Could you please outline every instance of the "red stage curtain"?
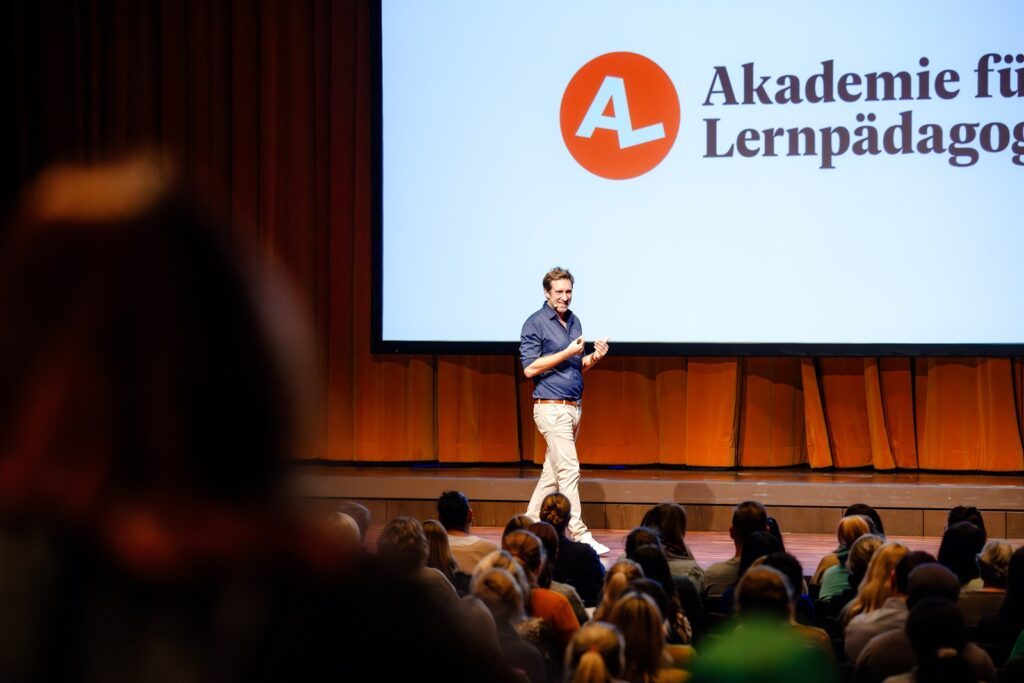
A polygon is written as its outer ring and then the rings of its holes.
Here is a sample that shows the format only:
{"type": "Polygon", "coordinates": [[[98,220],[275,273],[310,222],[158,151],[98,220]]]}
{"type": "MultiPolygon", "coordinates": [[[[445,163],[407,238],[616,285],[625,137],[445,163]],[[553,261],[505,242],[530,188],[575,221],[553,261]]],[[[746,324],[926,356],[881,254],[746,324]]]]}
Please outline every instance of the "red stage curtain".
{"type": "MultiPolygon", "coordinates": [[[[545,449],[532,424],[530,390],[513,357],[377,356],[370,354],[371,163],[370,20],[367,3],[356,0],[100,2],[57,2],[15,3],[5,29],[5,50],[12,64],[4,176],[21,182],[47,162],[62,159],[91,160],[150,142],[169,153],[195,183],[223,202],[242,244],[266,274],[281,270],[293,281],[315,331],[320,382],[315,402],[315,446],[298,457],[345,461],[537,462],[545,449]]],[[[1021,359],[863,358],[615,358],[614,353],[588,376],[580,449],[583,462],[734,467],[814,466],[1013,471],[1023,470],[1024,370],[1021,359]]],[[[510,333],[522,322],[509,319],[510,333]]]]}

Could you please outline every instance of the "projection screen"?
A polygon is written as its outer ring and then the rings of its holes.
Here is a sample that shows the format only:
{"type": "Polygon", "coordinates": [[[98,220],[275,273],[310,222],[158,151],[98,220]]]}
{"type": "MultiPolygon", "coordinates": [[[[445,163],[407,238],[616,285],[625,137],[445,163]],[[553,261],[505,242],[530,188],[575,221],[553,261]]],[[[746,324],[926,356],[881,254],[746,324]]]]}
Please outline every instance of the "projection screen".
{"type": "Polygon", "coordinates": [[[543,304],[541,278],[554,265],[570,268],[576,279],[572,306],[588,340],[608,335],[617,353],[797,354],[1019,354],[1024,352],[1024,220],[1024,3],[1014,0],[830,3],[817,1],[704,3],[638,1],[480,2],[476,0],[380,0],[374,133],[374,350],[386,352],[504,352],[514,350],[523,320],[543,304]]]}

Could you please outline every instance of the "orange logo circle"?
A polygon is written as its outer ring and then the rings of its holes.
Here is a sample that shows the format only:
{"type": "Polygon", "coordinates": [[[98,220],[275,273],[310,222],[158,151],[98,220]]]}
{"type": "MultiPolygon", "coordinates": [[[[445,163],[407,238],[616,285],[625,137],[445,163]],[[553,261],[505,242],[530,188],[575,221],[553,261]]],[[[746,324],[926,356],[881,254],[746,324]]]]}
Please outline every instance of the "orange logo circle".
{"type": "Polygon", "coordinates": [[[639,176],[653,169],[665,158],[674,143],[679,128],[680,110],[678,95],[668,75],[653,61],[636,53],[616,52],[602,55],[590,61],[577,71],[567,86],[561,102],[560,122],[563,139],[570,153],[579,164],[595,175],[610,179],[627,179],[639,176]]]}

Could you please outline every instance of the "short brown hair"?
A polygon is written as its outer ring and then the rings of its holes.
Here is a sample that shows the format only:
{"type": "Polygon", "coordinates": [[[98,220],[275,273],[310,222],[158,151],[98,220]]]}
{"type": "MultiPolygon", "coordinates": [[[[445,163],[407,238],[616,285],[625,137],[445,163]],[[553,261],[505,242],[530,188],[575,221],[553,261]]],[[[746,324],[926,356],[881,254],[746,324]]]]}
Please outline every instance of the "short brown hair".
{"type": "Polygon", "coordinates": [[[567,279],[574,285],[574,278],[569,270],[557,266],[549,270],[543,278],[543,286],[545,291],[550,291],[551,283],[556,280],[567,279]]]}

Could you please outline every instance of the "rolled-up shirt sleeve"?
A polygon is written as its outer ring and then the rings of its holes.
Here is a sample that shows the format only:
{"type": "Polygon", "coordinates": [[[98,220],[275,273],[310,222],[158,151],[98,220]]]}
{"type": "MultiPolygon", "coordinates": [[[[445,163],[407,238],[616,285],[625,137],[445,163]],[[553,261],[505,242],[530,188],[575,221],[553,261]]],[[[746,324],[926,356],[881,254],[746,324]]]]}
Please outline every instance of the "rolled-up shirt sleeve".
{"type": "Polygon", "coordinates": [[[541,356],[542,346],[542,340],[539,331],[532,320],[528,320],[524,325],[522,329],[519,349],[522,365],[524,369],[541,356]]]}

